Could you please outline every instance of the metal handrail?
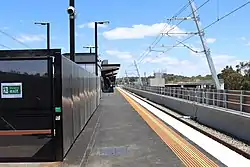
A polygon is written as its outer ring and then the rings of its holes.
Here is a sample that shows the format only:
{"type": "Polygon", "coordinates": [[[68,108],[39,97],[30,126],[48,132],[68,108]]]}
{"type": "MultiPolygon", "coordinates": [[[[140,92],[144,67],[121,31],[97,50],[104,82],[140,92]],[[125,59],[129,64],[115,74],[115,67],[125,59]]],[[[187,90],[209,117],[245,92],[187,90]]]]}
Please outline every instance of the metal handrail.
{"type": "Polygon", "coordinates": [[[138,89],[168,96],[170,96],[176,98],[187,100],[189,101],[212,106],[225,108],[227,109],[250,113],[250,91],[234,90],[211,90],[207,89],[187,88],[175,88],[157,87],[143,86],[129,85],[125,85],[128,87],[138,89]]]}

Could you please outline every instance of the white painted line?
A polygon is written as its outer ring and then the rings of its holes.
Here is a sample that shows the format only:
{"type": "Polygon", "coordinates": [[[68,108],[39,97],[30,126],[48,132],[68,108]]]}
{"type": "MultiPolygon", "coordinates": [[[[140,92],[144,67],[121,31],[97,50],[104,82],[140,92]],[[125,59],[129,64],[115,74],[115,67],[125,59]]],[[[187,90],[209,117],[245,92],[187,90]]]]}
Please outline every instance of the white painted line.
{"type": "Polygon", "coordinates": [[[216,141],[201,133],[181,122],[163,112],[149,104],[132,95],[126,91],[123,90],[123,89],[119,89],[125,93],[134,100],[154,114],[166,123],[173,127],[173,128],[192,141],[213,156],[219,160],[224,164],[228,166],[237,167],[249,167],[250,165],[250,160],[249,160],[241,155],[232,150],[216,141]]]}

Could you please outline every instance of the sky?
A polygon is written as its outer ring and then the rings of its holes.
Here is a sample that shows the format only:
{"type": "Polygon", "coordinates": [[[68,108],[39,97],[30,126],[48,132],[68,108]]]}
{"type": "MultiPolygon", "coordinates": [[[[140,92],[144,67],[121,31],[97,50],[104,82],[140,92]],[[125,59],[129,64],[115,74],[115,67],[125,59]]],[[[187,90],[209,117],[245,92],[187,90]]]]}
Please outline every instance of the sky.
{"type": "MultiPolygon", "coordinates": [[[[167,22],[167,18],[170,18],[189,2],[185,0],[172,1],[160,0],[154,1],[150,0],[140,1],[128,0],[124,1],[110,0],[105,1],[75,0],[77,13],[76,22],[76,52],[88,52],[83,46],[94,46],[94,36],[93,21],[104,21],[108,20],[111,24],[98,26],[98,37],[99,53],[102,60],[108,59],[110,63],[120,63],[121,65],[118,76],[123,78],[126,69],[128,76],[136,76],[136,71],[133,62],[136,61],[139,69],[140,75],[151,75],[155,72],[165,72],[169,73],[189,76],[210,74],[209,67],[204,53],[195,53],[185,47],[177,47],[163,53],[153,51],[145,55],[142,60],[140,58],[156,38],[166,24],[165,33],[180,21],[167,22]]],[[[0,49],[6,49],[2,45],[6,46],[12,49],[26,49],[28,46],[32,48],[46,48],[46,28],[38,25],[33,24],[37,21],[45,21],[51,23],[51,48],[60,48],[64,52],[69,52],[69,18],[66,11],[69,4],[68,0],[44,0],[40,1],[24,0],[21,1],[11,0],[1,2],[0,36],[0,49]],[[24,46],[1,32],[5,32],[25,44],[24,46]]],[[[210,49],[212,58],[218,74],[227,64],[233,66],[242,61],[249,61],[250,43],[250,22],[247,20],[250,13],[250,4],[222,20],[205,30],[205,36],[207,44],[210,49]]],[[[211,0],[198,10],[202,27],[204,27],[248,1],[246,0],[230,0],[226,1],[220,0],[211,0]]],[[[194,20],[186,20],[171,31],[172,37],[164,36],[153,49],[157,51],[167,50],[179,41],[184,39],[188,36],[179,33],[197,32],[194,20]]],[[[185,45],[196,51],[203,51],[199,36],[195,36],[189,40],[185,41],[185,45]]],[[[178,17],[185,17],[191,14],[191,9],[189,5],[178,17]]],[[[203,4],[206,0],[195,0],[196,6],[198,7],[203,4]]]]}

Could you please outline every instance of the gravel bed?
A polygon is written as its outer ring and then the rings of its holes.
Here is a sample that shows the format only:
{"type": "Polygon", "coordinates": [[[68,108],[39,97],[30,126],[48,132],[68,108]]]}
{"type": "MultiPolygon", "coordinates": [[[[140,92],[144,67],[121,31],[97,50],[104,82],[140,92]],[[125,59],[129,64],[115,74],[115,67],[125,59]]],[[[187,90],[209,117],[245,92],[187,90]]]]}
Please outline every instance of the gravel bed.
{"type": "Polygon", "coordinates": [[[208,127],[201,124],[191,119],[187,116],[184,116],[175,112],[160,105],[150,101],[144,98],[143,98],[146,102],[150,103],[161,109],[167,113],[168,113],[175,116],[192,125],[198,128],[199,129],[204,131],[215,137],[220,139],[225,142],[249,154],[250,154],[250,145],[247,144],[243,142],[225,134],[208,127]]]}

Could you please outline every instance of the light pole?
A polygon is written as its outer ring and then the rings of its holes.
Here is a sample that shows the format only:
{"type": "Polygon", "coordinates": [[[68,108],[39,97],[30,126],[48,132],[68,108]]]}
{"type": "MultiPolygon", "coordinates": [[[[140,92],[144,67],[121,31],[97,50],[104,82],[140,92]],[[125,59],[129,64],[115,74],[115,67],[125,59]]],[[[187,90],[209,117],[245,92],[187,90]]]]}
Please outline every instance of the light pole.
{"type": "Polygon", "coordinates": [[[50,49],[50,23],[46,22],[36,22],[33,24],[39,24],[40,25],[47,26],[47,48],[49,52],[50,49]]]}
{"type": "Polygon", "coordinates": [[[97,28],[98,24],[109,24],[109,21],[97,21],[99,22],[95,22],[95,27],[94,25],[95,29],[95,60],[96,66],[95,64],[96,69],[95,67],[96,76],[98,76],[98,38],[97,40],[98,36],[98,32],[97,28]]]}
{"type": "Polygon", "coordinates": [[[93,46],[84,46],[83,48],[91,49],[89,50],[91,54],[92,52],[92,48],[96,48],[93,46]]]}

